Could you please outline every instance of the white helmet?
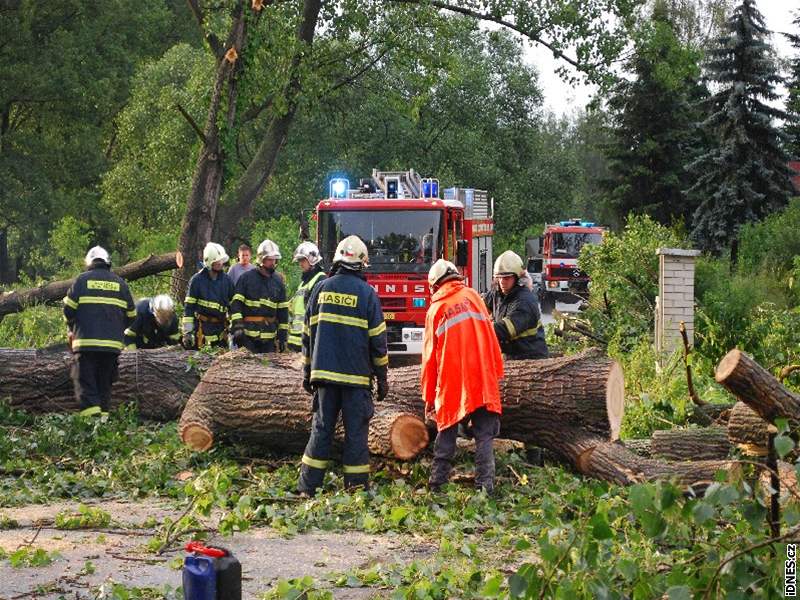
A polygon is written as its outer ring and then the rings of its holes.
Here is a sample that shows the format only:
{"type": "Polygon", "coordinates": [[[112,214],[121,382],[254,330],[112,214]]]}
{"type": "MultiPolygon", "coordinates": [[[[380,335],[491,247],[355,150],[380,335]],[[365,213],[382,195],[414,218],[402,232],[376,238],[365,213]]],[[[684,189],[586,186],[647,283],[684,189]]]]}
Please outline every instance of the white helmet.
{"type": "Polygon", "coordinates": [[[321,261],[321,257],[319,249],[316,244],[309,241],[305,241],[300,243],[294,252],[293,261],[296,262],[303,258],[307,259],[310,265],[315,265],[321,261]]]}
{"type": "Polygon", "coordinates": [[[220,261],[226,264],[229,260],[229,257],[223,247],[219,244],[210,242],[205,245],[203,256],[203,262],[206,268],[211,269],[213,264],[214,263],[220,261]]]}
{"type": "Polygon", "coordinates": [[[431,288],[442,284],[451,279],[461,279],[461,277],[456,266],[451,262],[444,259],[438,259],[432,266],[428,275],[428,283],[431,288]]]}
{"type": "Polygon", "coordinates": [[[170,296],[165,294],[161,294],[150,299],[149,304],[150,310],[154,315],[159,323],[164,324],[168,323],[174,315],[174,303],[170,296]]]}
{"type": "Polygon", "coordinates": [[[507,250],[498,257],[494,263],[493,274],[494,276],[503,275],[514,275],[521,278],[526,272],[522,259],[519,255],[510,250],[507,250]]]}
{"type": "Polygon", "coordinates": [[[269,258],[278,259],[282,258],[278,245],[269,239],[265,239],[258,247],[257,252],[257,259],[259,266],[265,258],[269,258]]]}
{"type": "Polygon", "coordinates": [[[100,246],[95,246],[89,250],[85,257],[85,264],[87,267],[92,265],[93,261],[99,260],[104,262],[109,266],[111,262],[108,252],[100,246]]]}
{"type": "Polygon", "coordinates": [[[365,268],[368,264],[368,249],[362,240],[358,236],[352,235],[345,238],[338,244],[333,261],[334,264],[339,263],[349,268],[359,270],[365,268]]]}

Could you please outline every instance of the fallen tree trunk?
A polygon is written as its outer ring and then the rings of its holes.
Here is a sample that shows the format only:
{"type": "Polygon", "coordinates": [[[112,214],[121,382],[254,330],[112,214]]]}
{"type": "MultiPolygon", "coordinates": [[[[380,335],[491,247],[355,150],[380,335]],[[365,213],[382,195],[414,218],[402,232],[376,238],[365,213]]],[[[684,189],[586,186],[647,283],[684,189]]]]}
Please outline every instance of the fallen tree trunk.
{"type": "MultiPolygon", "coordinates": [[[[302,387],[302,374],[298,355],[254,355],[244,349],[221,356],[208,370],[184,409],[179,425],[179,434],[184,443],[197,450],[208,450],[222,435],[282,452],[298,453],[303,451],[309,437],[312,414],[312,399],[302,387]]],[[[402,459],[411,459],[427,446],[429,439],[428,430],[420,417],[398,407],[383,404],[375,406],[375,413],[371,421],[368,441],[371,453],[402,459]]],[[[341,428],[336,436],[342,438],[341,428]]]]}
{"type": "Polygon", "coordinates": [[[652,435],[651,454],[653,458],[672,461],[721,460],[728,457],[731,447],[726,428],[722,427],[710,427],[706,428],[678,429],[655,431],[652,435]]]}
{"type": "MultiPolygon", "coordinates": [[[[203,353],[182,351],[175,348],[127,351],[120,354],[119,378],[112,388],[112,408],[132,402],[137,402],[140,417],[161,421],[177,420],[187,400],[200,380],[200,372],[211,364],[213,358],[203,353]]],[[[76,411],[78,407],[70,374],[73,358],[71,353],[0,349],[0,398],[7,398],[11,407],[35,414],[76,411]]]]}
{"type": "MultiPolygon", "coordinates": [[[[730,470],[732,463],[728,461],[667,462],[639,457],[615,441],[622,413],[623,380],[619,365],[595,351],[564,358],[536,361],[511,361],[506,363],[506,379],[501,385],[504,408],[501,436],[526,442],[532,441],[566,459],[583,474],[621,484],[669,478],[685,485],[707,486],[718,470],[730,470]]],[[[274,449],[289,452],[302,452],[309,435],[311,416],[311,398],[303,391],[299,360],[280,355],[254,356],[240,351],[224,355],[211,366],[189,400],[180,421],[179,432],[184,442],[197,449],[208,449],[222,436],[229,435],[251,439],[274,449]]],[[[407,367],[390,370],[390,395],[386,402],[377,403],[375,422],[386,422],[397,428],[399,423],[391,417],[382,420],[383,411],[394,411],[405,417],[419,437],[397,430],[400,440],[417,439],[420,443],[410,447],[415,455],[424,445],[418,368],[407,367]]],[[[386,425],[370,430],[371,451],[385,455],[398,455],[395,441],[387,440],[386,425]]]]}
{"type": "Polygon", "coordinates": [[[737,402],[731,410],[728,422],[728,436],[730,441],[746,454],[750,456],[766,456],[768,452],[770,427],[775,431],[775,427],[766,421],[744,402],[737,402]]]}
{"type": "Polygon", "coordinates": [[[793,421],[793,426],[800,425],[800,396],[787,389],[774,376],[739,349],[733,349],[722,359],[717,367],[715,375],[716,380],[743,402],[749,406],[765,420],[771,423],[777,418],[783,417],[793,421]]]}
{"type": "MultiPolygon", "coordinates": [[[[567,424],[603,439],[612,441],[618,439],[624,410],[624,377],[621,367],[598,349],[590,349],[580,353],[565,357],[540,360],[518,360],[505,362],[505,376],[500,383],[502,409],[500,437],[516,440],[556,451],[561,442],[562,430],[567,424]]],[[[404,407],[411,412],[423,415],[424,407],[421,396],[419,368],[404,367],[389,370],[389,392],[385,403],[404,407]]]]}
{"type": "MultiPolygon", "coordinates": [[[[37,304],[61,302],[76,279],[72,278],[68,280],[61,280],[47,283],[35,288],[19,291],[13,291],[0,294],[0,322],[5,315],[23,311],[29,306],[37,304]]],[[[172,270],[182,265],[183,261],[180,253],[173,252],[161,255],[150,255],[143,259],[129,263],[118,268],[113,271],[124,279],[131,281],[162,272],[172,270]]]]}

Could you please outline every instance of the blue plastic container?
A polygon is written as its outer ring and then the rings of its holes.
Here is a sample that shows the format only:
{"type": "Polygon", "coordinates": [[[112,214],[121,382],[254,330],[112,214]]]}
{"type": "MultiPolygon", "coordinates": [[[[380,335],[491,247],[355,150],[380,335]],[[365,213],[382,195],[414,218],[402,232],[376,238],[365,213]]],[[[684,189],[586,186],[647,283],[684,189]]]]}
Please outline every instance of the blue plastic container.
{"type": "Polygon", "coordinates": [[[216,600],[217,595],[216,586],[216,572],[213,558],[200,555],[190,555],[185,558],[183,573],[183,591],[185,600],[216,600]]]}

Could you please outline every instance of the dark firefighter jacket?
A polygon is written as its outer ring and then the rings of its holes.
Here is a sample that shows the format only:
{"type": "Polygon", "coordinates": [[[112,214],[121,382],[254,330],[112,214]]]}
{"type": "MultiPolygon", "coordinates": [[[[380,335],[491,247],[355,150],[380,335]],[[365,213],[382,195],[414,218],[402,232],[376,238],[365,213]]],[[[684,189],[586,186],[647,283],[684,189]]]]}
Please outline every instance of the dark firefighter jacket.
{"type": "Polygon", "coordinates": [[[532,291],[521,283],[512,288],[508,295],[504,296],[497,285],[483,295],[485,301],[494,323],[494,329],[504,355],[511,359],[539,359],[549,357],[538,303],[532,291]]]}
{"type": "Polygon", "coordinates": [[[151,349],[180,343],[179,323],[176,316],[172,317],[170,323],[163,327],[159,325],[150,307],[150,298],[145,298],[136,303],[136,315],[134,320],[125,331],[125,341],[126,349],[151,349]]]}
{"type": "Polygon", "coordinates": [[[79,275],[63,300],[64,306],[64,314],[73,337],[72,347],[74,352],[99,351],[119,353],[123,348],[124,331],[135,315],[134,302],[126,282],[110,270],[105,264],[91,266],[89,270],[79,275]]]}
{"type": "Polygon", "coordinates": [[[315,286],[310,296],[305,318],[303,337],[303,349],[306,379],[312,383],[339,385],[370,388],[372,375],[381,380],[386,380],[388,363],[386,329],[378,297],[373,288],[368,285],[361,274],[342,268],[334,275],[315,286]]]}
{"type": "Polygon", "coordinates": [[[211,343],[219,340],[225,328],[225,321],[230,303],[234,293],[234,286],[228,275],[220,271],[215,279],[211,279],[208,268],[204,268],[191,278],[188,291],[184,303],[184,316],[182,320],[184,333],[192,332],[197,329],[197,320],[201,320],[204,333],[205,343],[211,343]]]}
{"type": "Polygon", "coordinates": [[[243,273],[237,281],[231,307],[231,329],[243,328],[248,337],[260,340],[273,340],[286,341],[288,329],[288,305],[285,288],[282,278],[276,272],[266,277],[259,267],[243,273]]]}
{"type": "Polygon", "coordinates": [[[288,344],[293,350],[297,351],[301,350],[302,342],[302,333],[305,315],[305,311],[311,292],[317,283],[327,277],[319,263],[310,270],[301,274],[301,283],[298,287],[295,293],[289,301],[289,327],[288,344]]]}

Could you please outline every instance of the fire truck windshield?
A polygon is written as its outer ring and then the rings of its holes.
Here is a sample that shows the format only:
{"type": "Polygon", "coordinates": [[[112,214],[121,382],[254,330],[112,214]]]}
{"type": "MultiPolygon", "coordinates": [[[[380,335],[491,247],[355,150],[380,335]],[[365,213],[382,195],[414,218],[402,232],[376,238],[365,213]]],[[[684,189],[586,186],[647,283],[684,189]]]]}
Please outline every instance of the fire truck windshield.
{"type": "Polygon", "coordinates": [[[602,242],[602,235],[598,233],[554,233],[552,239],[552,250],[553,254],[566,258],[577,258],[582,247],[586,244],[598,244],[602,242]]]}
{"type": "Polygon", "coordinates": [[[331,265],[338,241],[349,235],[357,235],[365,242],[369,250],[370,271],[381,272],[427,273],[433,263],[442,256],[442,245],[441,212],[436,210],[412,210],[394,211],[386,210],[364,211],[319,211],[319,231],[320,249],[326,264],[331,265]]]}

